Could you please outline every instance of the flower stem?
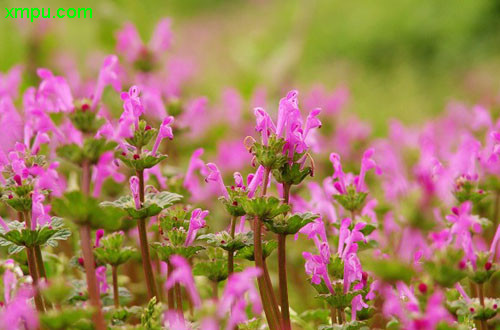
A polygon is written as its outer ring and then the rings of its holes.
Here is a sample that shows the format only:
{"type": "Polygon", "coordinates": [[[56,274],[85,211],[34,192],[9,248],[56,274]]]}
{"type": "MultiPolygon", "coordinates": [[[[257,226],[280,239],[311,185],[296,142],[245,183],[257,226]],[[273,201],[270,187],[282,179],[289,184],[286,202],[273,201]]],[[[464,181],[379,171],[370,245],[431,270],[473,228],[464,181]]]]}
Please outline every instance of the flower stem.
{"type": "Polygon", "coordinates": [[[278,262],[279,280],[279,284],[281,304],[281,314],[283,321],[283,329],[287,330],[291,329],[291,326],[289,310],[288,291],[287,286],[286,256],[286,234],[278,234],[278,262]]]}
{"type": "MultiPolygon", "coordinates": [[[[283,322],[283,328],[287,330],[291,329],[291,325],[289,309],[288,290],[287,285],[286,244],[286,234],[278,234],[278,262],[279,284],[280,295],[281,305],[281,315],[283,322]]],[[[287,204],[289,203],[289,195],[291,186],[288,184],[283,184],[283,189],[284,203],[287,204]]]]}
{"type": "Polygon", "coordinates": [[[217,302],[218,298],[218,282],[216,281],[212,281],[212,288],[213,290],[212,291],[213,297],[217,302]]]}
{"type": "MultiPolygon", "coordinates": [[[[263,307],[269,327],[272,330],[278,329],[278,325],[277,323],[276,316],[271,305],[272,304],[269,298],[267,287],[264,275],[259,276],[257,280],[262,302],[263,307]]],[[[263,257],[261,235],[262,224],[258,217],[254,217],[254,257],[256,266],[264,271],[263,261],[263,257]]]]}
{"type": "MultiPolygon", "coordinates": [[[[485,304],[484,298],[485,300],[484,293],[484,287],[483,283],[481,283],[477,285],[480,304],[484,310],[485,304]]],[[[481,319],[480,324],[481,322],[481,328],[485,330],[489,329],[488,328],[486,321],[487,320],[481,319]]]]}
{"type": "MultiPolygon", "coordinates": [[[[175,309],[175,303],[174,292],[173,288],[169,288],[167,292],[167,297],[168,309],[171,310],[175,309]]],[[[172,271],[172,266],[170,262],[170,261],[167,260],[167,281],[169,277],[170,278],[172,271]]]]}
{"type": "MultiPolygon", "coordinates": [[[[92,246],[90,224],[87,223],[80,226],[80,237],[85,271],[89,297],[91,305],[95,308],[95,312],[93,315],[93,321],[97,330],[103,330],[107,328],[103,317],[100,296],[95,273],[95,264],[92,246]]],[[[90,192],[90,188],[91,168],[89,163],[86,159],[82,165],[82,180],[81,185],[83,193],[88,196],[90,192]]]]}
{"type": "MultiPolygon", "coordinates": [[[[234,251],[230,250],[232,251],[228,251],[228,276],[232,274],[234,271],[234,251]]],[[[230,234],[232,239],[234,239],[235,233],[236,224],[237,218],[236,216],[232,216],[231,219],[231,225],[230,234]]]]}
{"type": "MultiPolygon", "coordinates": [[[[154,297],[158,297],[157,293],[156,282],[154,276],[150,255],[148,242],[147,235],[146,222],[146,218],[138,219],[138,227],[141,249],[141,254],[142,262],[144,270],[149,300],[154,297]]],[[[144,175],[143,171],[137,171],[137,176],[139,179],[139,191],[141,206],[144,202],[144,197],[145,193],[144,184],[144,175]]]]}
{"type": "Polygon", "coordinates": [[[178,311],[180,315],[183,315],[183,310],[182,297],[181,288],[179,284],[177,282],[174,286],[175,293],[176,299],[176,306],[178,311]]]}
{"type": "MultiPolygon", "coordinates": [[[[269,327],[271,330],[278,329],[281,324],[277,305],[269,275],[265,261],[263,257],[262,242],[262,222],[258,217],[254,217],[254,256],[256,267],[261,268],[264,274],[257,279],[263,307],[265,312],[269,327]]],[[[261,196],[265,196],[269,178],[270,170],[266,168],[265,170],[263,183],[261,192],[261,196]]]]}
{"type": "Polygon", "coordinates": [[[112,265],[111,268],[112,268],[112,272],[113,290],[114,305],[117,309],[120,307],[119,298],[118,279],[117,266],[112,265]]]}
{"type": "Polygon", "coordinates": [[[38,285],[39,279],[34,253],[33,247],[26,247],[29,272],[33,280],[34,290],[35,290],[34,299],[36,307],[39,312],[44,312],[45,308],[44,303],[39,291],[38,285]]]}
{"type": "Polygon", "coordinates": [[[37,246],[34,246],[35,258],[38,270],[40,277],[47,279],[46,278],[46,273],[43,261],[43,259],[40,246],[39,245],[35,245],[37,246]]]}

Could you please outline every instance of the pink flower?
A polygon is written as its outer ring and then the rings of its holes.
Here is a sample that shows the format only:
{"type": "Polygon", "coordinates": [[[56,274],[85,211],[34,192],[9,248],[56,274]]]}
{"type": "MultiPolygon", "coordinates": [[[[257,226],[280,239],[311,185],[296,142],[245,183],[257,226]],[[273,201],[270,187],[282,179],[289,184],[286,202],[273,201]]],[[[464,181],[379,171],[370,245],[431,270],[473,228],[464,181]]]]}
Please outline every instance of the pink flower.
{"type": "Polygon", "coordinates": [[[170,275],[165,284],[167,289],[171,288],[176,284],[180,284],[184,286],[190,296],[194,306],[199,308],[201,305],[201,299],[196,288],[191,268],[186,260],[182,257],[178,255],[174,255],[169,258],[171,263],[175,268],[170,275]]]}
{"type": "Polygon", "coordinates": [[[119,169],[114,160],[115,160],[114,156],[112,152],[107,152],[102,154],[97,164],[94,169],[92,177],[94,184],[93,196],[96,197],[100,195],[104,181],[110,176],[114,181],[119,182],[123,182],[125,179],[125,175],[119,172],[119,169]]]}
{"type": "Polygon", "coordinates": [[[140,190],[139,183],[139,178],[136,176],[132,176],[129,180],[130,185],[130,189],[132,193],[135,204],[136,209],[138,210],[142,207],[140,199],[140,195],[139,188],[140,190]]]}
{"type": "Polygon", "coordinates": [[[0,99],[3,97],[8,97],[12,99],[17,98],[19,85],[21,81],[22,67],[18,65],[11,68],[8,72],[4,74],[0,73],[0,99]]]}
{"type": "Polygon", "coordinates": [[[151,39],[149,45],[150,50],[155,54],[158,55],[170,48],[172,42],[173,36],[171,29],[171,20],[168,18],[162,18],[157,25],[154,31],[151,39]]]}
{"type": "Polygon", "coordinates": [[[28,330],[34,330],[38,329],[38,318],[37,311],[32,306],[30,301],[33,296],[33,289],[25,287],[20,289],[19,289],[16,295],[0,312],[0,328],[5,329],[18,329],[25,328],[28,330]]]}
{"type": "Polygon", "coordinates": [[[313,255],[308,252],[303,252],[302,254],[306,261],[305,266],[305,270],[307,274],[312,276],[310,281],[314,284],[318,285],[321,283],[322,279],[332,294],[334,292],[328,272],[327,264],[325,264],[323,258],[318,255],[313,255]]]}
{"type": "Polygon", "coordinates": [[[234,329],[239,324],[248,320],[246,312],[247,303],[244,296],[248,296],[248,300],[252,305],[252,310],[254,314],[260,314],[262,310],[261,300],[259,294],[254,285],[254,281],[257,277],[261,276],[262,272],[259,268],[253,267],[247,267],[244,271],[231,274],[228,279],[226,286],[218,305],[218,313],[219,317],[224,317],[227,313],[231,313],[227,325],[227,329],[234,329]]]}
{"type": "Polygon", "coordinates": [[[125,121],[128,119],[132,121],[137,129],[139,120],[139,118],[142,114],[144,112],[144,108],[141,101],[138,88],[136,86],[132,86],[128,92],[121,92],[121,98],[124,102],[123,107],[124,111],[120,118],[120,122],[125,121]]]}
{"type": "Polygon", "coordinates": [[[192,211],[190,220],[189,227],[185,243],[184,245],[186,246],[190,246],[194,241],[196,237],[196,234],[198,230],[205,227],[206,223],[207,222],[203,219],[208,215],[209,211],[203,211],[199,208],[196,209],[192,211]]]}
{"type": "Polygon", "coordinates": [[[156,153],[163,138],[168,138],[171,140],[173,139],[173,134],[172,129],[170,125],[173,123],[174,119],[175,118],[171,116],[167,116],[163,121],[159,129],[157,137],[151,153],[152,153],[153,157],[156,153]]]}
{"type": "Polygon", "coordinates": [[[208,163],[207,162],[206,167],[208,170],[208,174],[205,179],[206,182],[214,182],[219,188],[220,193],[227,199],[229,198],[229,195],[222,179],[220,171],[214,163],[208,163]]]}
{"type": "Polygon", "coordinates": [[[70,88],[65,78],[60,76],[54,76],[50,70],[42,68],[37,70],[38,76],[42,79],[37,92],[37,100],[46,112],[70,112],[74,109],[73,98],[70,88]]]}
{"type": "Polygon", "coordinates": [[[115,55],[108,55],[105,59],[101,68],[98,78],[94,93],[92,99],[92,104],[90,108],[95,109],[102,96],[104,89],[108,84],[112,86],[117,92],[121,90],[121,83],[118,77],[118,57],[115,55]]]}
{"type": "Polygon", "coordinates": [[[118,52],[124,54],[126,58],[129,62],[134,62],[138,57],[144,46],[138,32],[135,27],[132,23],[127,23],[116,35],[117,39],[117,43],[116,48],[118,52]]]}

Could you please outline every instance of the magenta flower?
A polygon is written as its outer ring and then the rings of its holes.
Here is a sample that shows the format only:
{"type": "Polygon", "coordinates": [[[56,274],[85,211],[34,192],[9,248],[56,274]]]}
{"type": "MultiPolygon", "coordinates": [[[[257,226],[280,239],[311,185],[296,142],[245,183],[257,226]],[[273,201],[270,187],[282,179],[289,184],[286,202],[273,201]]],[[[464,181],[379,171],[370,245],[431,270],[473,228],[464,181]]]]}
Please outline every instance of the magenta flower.
{"type": "Polygon", "coordinates": [[[196,208],[196,209],[192,211],[190,220],[189,227],[185,243],[184,245],[186,246],[190,246],[194,241],[196,237],[196,234],[198,230],[205,227],[206,226],[206,222],[204,218],[209,214],[209,211],[203,211],[199,208],[196,208]]]}
{"type": "Polygon", "coordinates": [[[173,139],[173,134],[172,129],[170,125],[173,123],[174,119],[175,118],[171,116],[167,116],[163,121],[159,129],[157,137],[151,153],[152,153],[153,157],[156,153],[163,138],[168,138],[171,140],[173,139]]]}
{"type": "Polygon", "coordinates": [[[156,27],[151,38],[149,45],[150,50],[155,54],[159,55],[171,47],[173,36],[171,29],[171,20],[168,18],[162,18],[159,22],[156,27]]]}
{"type": "Polygon", "coordinates": [[[130,185],[130,189],[132,193],[133,198],[135,203],[135,206],[137,210],[141,208],[142,207],[140,199],[139,186],[139,178],[136,176],[132,176],[129,180],[130,185]]]}
{"type": "Polygon", "coordinates": [[[109,290],[109,286],[107,282],[106,271],[106,266],[99,266],[101,267],[97,267],[95,271],[97,280],[98,281],[100,294],[104,294],[109,290]]]}
{"type": "Polygon", "coordinates": [[[185,330],[191,330],[191,327],[189,327],[184,318],[182,314],[177,310],[167,310],[164,314],[164,322],[168,329],[185,330]]]}
{"type": "Polygon", "coordinates": [[[104,230],[102,229],[98,229],[96,232],[96,238],[94,246],[94,248],[96,248],[100,246],[100,240],[103,238],[104,234],[104,230]]]}
{"type": "Polygon", "coordinates": [[[192,303],[196,307],[201,307],[201,299],[196,288],[191,268],[186,260],[182,257],[178,255],[174,255],[169,258],[171,263],[175,268],[172,272],[167,280],[165,285],[167,289],[172,288],[176,283],[183,285],[186,289],[191,298],[192,303]]]}

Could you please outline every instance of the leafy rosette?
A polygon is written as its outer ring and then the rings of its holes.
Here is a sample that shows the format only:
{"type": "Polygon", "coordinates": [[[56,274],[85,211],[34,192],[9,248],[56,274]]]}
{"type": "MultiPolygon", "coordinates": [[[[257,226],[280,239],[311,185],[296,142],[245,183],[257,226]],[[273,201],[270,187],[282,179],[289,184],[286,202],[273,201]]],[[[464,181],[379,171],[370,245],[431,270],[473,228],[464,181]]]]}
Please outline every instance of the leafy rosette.
{"type": "Polygon", "coordinates": [[[494,317],[498,314],[498,308],[500,305],[500,299],[496,298],[484,298],[484,308],[481,303],[479,298],[472,298],[469,302],[462,299],[452,301],[448,303],[448,307],[455,315],[460,316],[468,316],[475,320],[482,321],[486,321],[494,317]]]}
{"type": "Polygon", "coordinates": [[[19,212],[24,212],[31,211],[32,207],[32,192],[34,187],[33,184],[29,184],[17,185],[9,180],[7,186],[2,189],[2,193],[1,198],[4,202],[14,209],[19,212]]]}
{"type": "Polygon", "coordinates": [[[497,264],[490,261],[490,253],[479,252],[477,253],[476,268],[474,269],[469,265],[467,272],[467,276],[474,282],[478,284],[483,284],[491,279],[491,278],[498,270],[497,264]]]}
{"type": "Polygon", "coordinates": [[[269,230],[277,234],[292,235],[296,234],[301,228],[317,219],[320,215],[309,212],[304,213],[298,213],[291,215],[280,215],[273,218],[274,219],[264,221],[264,223],[269,230]]]}
{"type": "Polygon", "coordinates": [[[313,284],[313,286],[316,290],[319,293],[317,297],[322,299],[327,302],[330,306],[335,308],[344,309],[350,306],[353,298],[360,294],[364,297],[368,292],[368,286],[361,290],[351,290],[344,294],[344,288],[342,279],[332,283],[333,293],[329,291],[323,281],[320,285],[313,284]]]}
{"type": "Polygon", "coordinates": [[[93,138],[91,139],[84,139],[83,146],[73,143],[64,145],[57,148],[56,152],[59,157],[80,166],[87,160],[90,164],[97,164],[102,154],[115,148],[117,144],[113,141],[110,141],[104,138],[93,138]]]}
{"type": "Polygon", "coordinates": [[[239,198],[238,201],[242,206],[248,216],[253,217],[257,217],[263,221],[271,220],[278,215],[287,213],[290,209],[289,205],[281,203],[280,199],[273,197],[258,197],[253,199],[245,198],[239,198]]]}
{"type": "Polygon", "coordinates": [[[443,287],[449,288],[453,287],[456,283],[464,278],[467,274],[465,270],[460,268],[460,262],[463,258],[464,254],[463,250],[457,250],[450,248],[443,251],[435,251],[434,256],[431,260],[425,261],[424,268],[433,279],[437,283],[443,287]]]}
{"type": "Polygon", "coordinates": [[[108,264],[114,266],[118,266],[128,261],[136,252],[135,248],[129,247],[123,247],[124,236],[119,232],[108,235],[100,240],[100,245],[94,249],[94,254],[98,262],[104,264],[108,264]]]}
{"type": "Polygon", "coordinates": [[[202,240],[206,240],[207,244],[214,247],[219,247],[227,251],[233,252],[241,249],[247,246],[253,246],[253,231],[249,231],[245,233],[236,233],[233,238],[227,231],[220,231],[222,232],[208,234],[199,236],[198,239],[202,240]]]}
{"type": "Polygon", "coordinates": [[[177,194],[165,191],[161,192],[145,193],[145,199],[141,209],[136,209],[134,198],[131,195],[123,196],[114,202],[106,201],[99,204],[103,207],[112,207],[121,209],[127,212],[130,217],[134,219],[138,219],[150,217],[158,215],[163,210],[171,206],[182,199],[182,195],[177,194]]]}
{"type": "Polygon", "coordinates": [[[166,261],[173,255],[178,255],[182,256],[187,259],[188,259],[194,256],[199,252],[205,248],[201,246],[175,246],[163,244],[158,242],[155,242],[150,245],[156,253],[157,253],[161,260],[166,261]]]}
{"type": "MultiPolygon", "coordinates": [[[[235,256],[241,259],[245,259],[251,261],[255,261],[254,253],[254,249],[253,245],[249,246],[246,246],[238,251],[235,256]]],[[[276,240],[270,240],[272,241],[262,242],[263,258],[265,259],[271,255],[273,251],[277,248],[278,244],[276,240]]]]}
{"type": "Polygon", "coordinates": [[[9,254],[17,253],[21,251],[26,247],[42,246],[47,245],[47,246],[56,247],[59,241],[68,239],[71,234],[70,230],[64,226],[63,218],[53,217],[50,223],[38,227],[34,230],[26,229],[24,223],[17,221],[8,222],[8,231],[0,227],[0,246],[7,246],[9,254]]]}
{"type": "Polygon", "coordinates": [[[65,193],[63,197],[54,200],[52,204],[55,214],[72,220],[79,224],[91,224],[93,227],[114,230],[118,229],[120,224],[120,220],[123,216],[123,213],[113,209],[104,209],[100,207],[97,199],[85,195],[79,191],[74,191],[65,193]]]}

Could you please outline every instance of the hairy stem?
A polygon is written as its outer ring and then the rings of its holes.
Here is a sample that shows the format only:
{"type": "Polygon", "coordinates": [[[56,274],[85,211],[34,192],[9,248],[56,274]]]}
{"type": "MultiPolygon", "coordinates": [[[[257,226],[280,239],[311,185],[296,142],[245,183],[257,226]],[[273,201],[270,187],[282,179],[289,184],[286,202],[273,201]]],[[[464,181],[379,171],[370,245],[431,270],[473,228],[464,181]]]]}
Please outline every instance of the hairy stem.
{"type": "Polygon", "coordinates": [[[34,246],[35,258],[38,270],[40,277],[47,279],[46,278],[46,273],[42,255],[40,246],[38,245],[34,246]]]}
{"type": "MultiPolygon", "coordinates": [[[[232,274],[234,271],[234,251],[228,251],[228,276],[232,274]]],[[[237,217],[236,216],[232,216],[231,219],[231,227],[230,232],[231,238],[233,238],[234,240],[237,217]]]]}
{"type": "MultiPolygon", "coordinates": [[[[90,224],[87,223],[80,226],[80,237],[85,271],[89,297],[91,305],[94,307],[95,311],[93,315],[93,321],[97,330],[102,330],[106,329],[106,326],[102,311],[100,296],[95,271],[95,263],[92,246],[90,224]]],[[[81,185],[83,193],[88,197],[90,190],[91,168],[89,163],[86,159],[82,165],[82,176],[81,185]]]]}
{"type": "Polygon", "coordinates": [[[35,305],[38,311],[40,312],[44,312],[45,308],[43,300],[40,294],[38,286],[39,280],[39,278],[35,259],[34,255],[34,251],[32,247],[26,247],[27,255],[28,267],[31,278],[32,277],[34,289],[35,291],[34,297],[35,305]]]}
{"type": "MultiPolygon", "coordinates": [[[[168,309],[171,310],[175,309],[175,305],[174,290],[173,288],[169,288],[167,292],[167,299],[168,309]]],[[[167,260],[167,282],[170,277],[172,272],[172,266],[169,260],[167,260]]]]}
{"type": "Polygon", "coordinates": [[[181,288],[179,284],[177,282],[174,286],[175,293],[176,299],[176,306],[178,311],[180,315],[183,315],[183,311],[182,296],[181,288]]]}
{"type": "Polygon", "coordinates": [[[119,298],[118,279],[118,277],[117,266],[112,265],[112,275],[113,289],[114,307],[118,309],[120,305],[119,298]]]}
{"type": "MultiPolygon", "coordinates": [[[[262,302],[263,307],[269,327],[272,330],[278,329],[278,325],[277,323],[276,316],[271,305],[272,303],[269,298],[267,287],[264,275],[259,276],[257,280],[262,302]]],[[[262,224],[258,217],[254,217],[254,253],[255,265],[260,269],[264,270],[262,246],[261,235],[262,224]]]]}
{"type": "MultiPolygon", "coordinates": [[[[278,234],[278,262],[279,284],[280,295],[281,305],[281,315],[283,323],[283,329],[287,330],[291,329],[291,325],[289,309],[288,290],[287,285],[286,244],[286,234],[278,234]]],[[[287,184],[283,184],[283,189],[284,203],[287,204],[289,203],[289,197],[291,185],[287,184]]]]}
{"type": "MultiPolygon", "coordinates": [[[[138,227],[140,242],[142,264],[144,269],[146,283],[148,294],[149,299],[152,299],[154,297],[158,297],[157,292],[156,283],[153,271],[149,250],[146,225],[146,218],[138,219],[138,227]]],[[[145,193],[144,184],[144,175],[143,171],[137,171],[137,176],[139,179],[139,191],[141,206],[144,202],[144,197],[145,193]]]]}

